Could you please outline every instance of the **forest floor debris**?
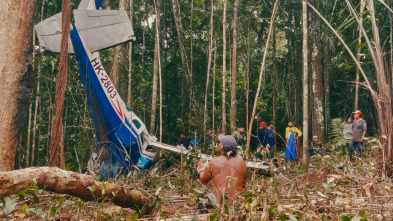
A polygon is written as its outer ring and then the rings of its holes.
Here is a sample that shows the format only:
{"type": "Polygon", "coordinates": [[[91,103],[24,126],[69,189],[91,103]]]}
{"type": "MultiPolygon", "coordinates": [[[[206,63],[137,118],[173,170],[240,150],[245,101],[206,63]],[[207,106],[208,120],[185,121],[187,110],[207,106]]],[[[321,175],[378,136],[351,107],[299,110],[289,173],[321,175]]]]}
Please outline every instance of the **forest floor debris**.
{"type": "Polygon", "coordinates": [[[192,157],[185,158],[183,168],[184,174],[180,173],[179,160],[173,155],[164,152],[165,160],[159,160],[152,170],[142,173],[135,171],[115,181],[111,180],[107,182],[120,182],[126,186],[140,191],[150,198],[149,204],[155,209],[149,213],[132,209],[123,208],[115,205],[107,199],[90,202],[85,202],[76,197],[48,192],[33,186],[17,195],[4,198],[0,206],[1,210],[0,217],[12,220],[39,220],[43,219],[64,220],[194,220],[226,220],[230,219],[239,220],[302,220],[306,218],[310,220],[386,220],[393,215],[393,182],[391,178],[382,176],[376,151],[367,147],[364,158],[359,158],[354,162],[350,162],[347,155],[338,150],[329,152],[331,156],[327,161],[321,156],[312,157],[310,161],[312,166],[306,174],[301,165],[293,163],[286,163],[286,168],[273,176],[267,176],[250,171],[247,191],[238,197],[233,205],[214,206],[208,187],[202,186],[198,181],[196,171],[197,159],[192,157]]]}

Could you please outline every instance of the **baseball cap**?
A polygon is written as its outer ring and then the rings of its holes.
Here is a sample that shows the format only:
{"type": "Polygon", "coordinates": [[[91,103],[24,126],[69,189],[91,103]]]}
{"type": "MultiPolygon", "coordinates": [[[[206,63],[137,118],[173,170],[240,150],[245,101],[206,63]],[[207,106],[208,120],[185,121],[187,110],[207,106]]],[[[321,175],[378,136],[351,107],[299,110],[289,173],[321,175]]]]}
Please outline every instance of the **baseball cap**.
{"type": "Polygon", "coordinates": [[[220,134],[218,137],[219,140],[223,146],[224,150],[224,152],[227,152],[239,148],[237,147],[237,143],[235,139],[235,138],[229,135],[224,135],[220,134]]]}
{"type": "Polygon", "coordinates": [[[356,110],[356,111],[351,114],[363,115],[362,114],[362,112],[360,110],[356,110]]]}
{"type": "Polygon", "coordinates": [[[313,139],[318,138],[317,136],[314,136],[313,139]]]}
{"type": "Polygon", "coordinates": [[[267,124],[266,123],[262,121],[261,123],[260,121],[260,126],[267,126],[267,124]]]}

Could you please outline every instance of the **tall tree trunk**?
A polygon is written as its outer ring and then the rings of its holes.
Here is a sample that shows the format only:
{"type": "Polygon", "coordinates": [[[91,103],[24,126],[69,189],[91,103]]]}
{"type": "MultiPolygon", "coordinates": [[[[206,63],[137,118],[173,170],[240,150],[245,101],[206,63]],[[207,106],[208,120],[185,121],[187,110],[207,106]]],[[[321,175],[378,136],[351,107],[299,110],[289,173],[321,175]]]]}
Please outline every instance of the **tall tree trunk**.
{"type": "MultiPolygon", "coordinates": [[[[141,60],[141,64],[142,74],[144,71],[144,58],[146,47],[146,29],[148,25],[144,24],[142,30],[142,51],[141,60]]],[[[144,18],[146,23],[148,23],[148,11],[146,1],[144,1],[144,8],[145,18],[144,18]]],[[[141,94],[140,94],[142,97],[142,90],[141,88],[141,94]]]]}
{"type": "Polygon", "coordinates": [[[206,77],[207,75],[206,81],[204,107],[204,143],[206,140],[206,133],[207,115],[207,102],[210,76],[211,62],[212,58],[213,42],[213,12],[214,14],[213,7],[213,0],[210,0],[210,25],[209,42],[208,63],[207,72],[206,77]]]}
{"type": "Polygon", "coordinates": [[[308,159],[308,157],[306,149],[309,145],[309,132],[308,134],[309,124],[308,118],[309,110],[308,105],[309,101],[308,94],[308,40],[307,17],[307,4],[305,0],[302,0],[302,19],[303,41],[303,79],[302,83],[303,89],[303,164],[307,171],[308,159]]]}
{"type": "Polygon", "coordinates": [[[187,81],[189,85],[191,82],[191,71],[189,67],[189,63],[188,62],[189,60],[187,55],[185,46],[184,33],[181,20],[180,11],[180,7],[178,1],[179,0],[172,0],[172,4],[174,17],[177,33],[177,37],[180,49],[180,52],[182,61],[182,65],[183,73],[184,73],[186,77],[186,81],[187,81]]]}
{"type": "MultiPolygon", "coordinates": [[[[191,0],[190,20],[190,80],[192,83],[193,67],[193,14],[194,4],[194,0],[191,0]]],[[[192,95],[192,90],[190,86],[190,99],[192,95]]],[[[190,101],[191,103],[191,98],[190,101]]]]}
{"type": "MultiPolygon", "coordinates": [[[[41,66],[41,62],[39,59],[38,64],[38,75],[36,80],[37,84],[36,89],[36,96],[34,112],[33,130],[32,143],[31,149],[32,155],[31,166],[35,165],[34,164],[35,153],[36,145],[35,146],[36,141],[37,121],[37,117],[38,107],[39,109],[38,103],[40,99],[40,84],[41,66]]],[[[44,20],[43,19],[43,15],[44,11],[45,0],[43,0],[42,3],[41,8],[40,21],[44,20]]],[[[37,161],[39,164],[39,147],[37,150],[37,161]]]]}
{"type": "Polygon", "coordinates": [[[234,6],[233,29],[233,35],[232,56],[232,62],[231,64],[232,68],[231,69],[232,73],[231,84],[231,103],[230,116],[230,120],[231,132],[232,132],[237,129],[236,128],[236,103],[237,105],[236,96],[236,90],[237,60],[237,23],[239,0],[234,0],[234,6]]]}
{"type": "MultiPolygon", "coordinates": [[[[41,63],[39,60],[38,67],[38,74],[37,78],[36,95],[34,112],[33,128],[32,143],[32,159],[31,166],[35,165],[34,164],[34,159],[36,143],[36,137],[37,125],[38,107],[40,106],[38,106],[40,99],[40,83],[41,67],[41,63]]],[[[37,157],[39,154],[38,152],[37,157]]]]}
{"type": "Polygon", "coordinates": [[[158,60],[159,80],[159,105],[159,116],[160,120],[159,125],[159,131],[160,135],[159,139],[161,143],[162,142],[163,130],[162,107],[163,109],[162,90],[162,72],[160,56],[160,37],[159,33],[160,27],[159,29],[160,21],[160,16],[161,4],[161,0],[156,0],[156,4],[155,11],[158,17],[157,16],[156,29],[156,37],[158,42],[157,46],[158,44],[157,51],[158,49],[157,55],[158,53],[158,60]]]}
{"type": "MultiPolygon", "coordinates": [[[[122,45],[117,45],[114,49],[114,54],[112,64],[112,68],[111,77],[114,87],[118,89],[119,76],[120,72],[120,65],[122,62],[123,55],[122,54],[124,46],[122,45]]],[[[119,9],[121,10],[125,10],[126,8],[126,0],[119,0],[119,9]]]]}
{"type": "MultiPolygon", "coordinates": [[[[324,53],[324,95],[325,117],[325,136],[327,141],[329,135],[328,132],[329,125],[330,119],[330,88],[329,84],[330,78],[329,80],[330,71],[329,64],[330,66],[329,49],[329,37],[325,33],[324,53]]],[[[324,32],[327,33],[327,30],[324,32]]]]}
{"type": "Polygon", "coordinates": [[[15,157],[18,139],[20,132],[26,125],[26,119],[28,115],[28,110],[31,100],[33,85],[34,74],[32,68],[32,49],[31,44],[36,7],[36,0],[22,0],[18,1],[10,0],[4,0],[0,9],[0,23],[4,26],[0,30],[0,74],[5,81],[0,85],[0,89],[3,93],[0,103],[0,114],[1,118],[0,131],[0,171],[8,171],[14,169],[15,157]]]}
{"type": "MultiPolygon", "coordinates": [[[[31,123],[32,113],[32,103],[30,103],[29,107],[28,122],[28,126],[26,146],[26,166],[30,165],[29,160],[30,162],[30,147],[31,135],[30,137],[31,131],[31,125],[32,121],[31,123]]],[[[33,69],[34,71],[34,68],[33,69]]]]}
{"type": "Polygon", "coordinates": [[[377,79],[378,89],[378,95],[373,96],[374,101],[377,105],[376,110],[377,108],[379,127],[379,132],[381,136],[386,136],[386,142],[384,142],[389,158],[391,158],[393,153],[392,148],[393,140],[393,127],[392,123],[393,119],[392,107],[391,102],[392,102],[391,91],[391,86],[387,80],[387,77],[385,73],[385,68],[384,64],[382,47],[380,42],[379,31],[376,21],[375,15],[374,0],[368,0],[368,8],[370,12],[371,18],[372,30],[375,47],[375,53],[377,61],[376,68],[377,79]]]}
{"type": "Polygon", "coordinates": [[[119,77],[120,67],[120,60],[122,57],[121,51],[121,47],[123,46],[119,45],[114,48],[114,53],[112,63],[111,76],[110,76],[113,82],[113,84],[117,90],[119,90],[118,87],[119,77]]]}
{"type": "Polygon", "coordinates": [[[49,166],[57,166],[63,169],[65,168],[64,157],[64,147],[63,140],[64,142],[62,121],[63,117],[64,102],[67,79],[68,66],[67,62],[68,56],[68,41],[70,29],[71,2],[70,0],[69,0],[63,0],[62,5],[62,31],[61,44],[60,61],[59,68],[57,76],[56,84],[55,107],[55,116],[52,128],[51,136],[50,149],[50,157],[49,166]]]}
{"type": "MultiPolygon", "coordinates": [[[[279,0],[276,0],[272,12],[268,34],[261,64],[260,72],[257,90],[256,95],[254,101],[253,108],[249,125],[249,127],[248,131],[251,131],[252,129],[253,122],[255,117],[257,104],[262,83],[264,70],[265,68],[265,63],[269,46],[270,39],[273,32],[274,22],[276,14],[278,8],[279,0]]],[[[250,156],[249,155],[250,149],[250,139],[251,135],[249,132],[247,135],[246,153],[246,157],[250,156]]]]}
{"type": "Polygon", "coordinates": [[[156,109],[157,107],[157,99],[158,79],[159,59],[160,54],[159,53],[159,43],[160,45],[159,38],[160,17],[160,4],[161,6],[160,0],[156,0],[155,8],[156,14],[156,23],[155,40],[154,61],[153,69],[152,96],[151,116],[150,127],[150,134],[154,135],[155,133],[156,109]]]}
{"type": "Polygon", "coordinates": [[[250,133],[249,128],[249,97],[250,71],[250,33],[250,20],[248,21],[247,34],[247,71],[246,88],[246,123],[247,133],[250,133]]]}
{"type": "Polygon", "coordinates": [[[393,13],[389,13],[390,29],[390,62],[391,74],[390,78],[391,76],[391,81],[392,89],[391,89],[393,92],[393,13]]]}
{"type": "MultiPolygon", "coordinates": [[[[324,140],[325,129],[324,126],[325,123],[324,118],[323,109],[322,76],[321,56],[320,31],[320,24],[318,16],[314,13],[311,13],[310,35],[311,45],[311,70],[312,108],[312,130],[313,136],[318,136],[322,140],[324,140]]],[[[319,0],[313,0],[309,2],[317,9],[319,8],[319,0]]]]}
{"type": "MultiPolygon", "coordinates": [[[[212,124],[213,142],[213,146],[215,143],[215,87],[216,69],[216,64],[217,50],[216,41],[214,41],[214,51],[213,68],[213,78],[212,95],[212,124]]],[[[213,149],[214,151],[214,148],[213,149]]]]}
{"type": "Polygon", "coordinates": [[[223,6],[224,4],[223,13],[223,58],[223,62],[222,66],[223,66],[222,78],[223,82],[222,89],[222,133],[225,134],[226,134],[226,10],[227,0],[223,0],[223,6]]]}
{"type": "MultiPolygon", "coordinates": [[[[39,149],[41,141],[40,136],[41,126],[37,126],[35,127],[39,129],[35,129],[39,131],[35,133],[38,134],[36,136],[38,139],[36,147],[37,145],[37,165],[40,166],[40,147],[39,149]]],[[[40,105],[38,106],[39,110],[38,111],[39,113],[37,117],[39,119],[41,119],[42,107],[42,105],[40,105]]],[[[33,133],[34,136],[36,134],[34,133],[33,133]]]]}
{"type": "MultiPolygon", "coordinates": [[[[273,112],[272,114],[273,122],[276,122],[277,103],[277,73],[276,58],[275,60],[276,54],[276,37],[275,26],[273,29],[273,56],[272,54],[273,69],[271,78],[272,86],[272,108],[273,112]]],[[[296,105],[295,106],[296,108],[296,105]]]]}
{"type": "MultiPolygon", "coordinates": [[[[132,87],[131,89],[132,73],[132,41],[129,42],[128,59],[129,64],[128,75],[128,87],[127,100],[127,104],[130,108],[131,106],[131,101],[132,97],[131,93],[132,87]]],[[[131,25],[133,25],[133,0],[130,0],[129,3],[129,16],[131,25]]]]}
{"type": "MultiPolygon", "coordinates": [[[[28,124],[27,138],[26,147],[26,166],[29,165],[29,158],[31,138],[31,133],[32,115],[32,101],[29,106],[28,124]]],[[[35,29],[33,29],[33,34],[32,45],[33,49],[32,58],[32,70],[34,74],[34,68],[35,48],[35,29]]],[[[32,155],[32,158],[34,158],[34,152],[32,155]]],[[[33,164],[33,163],[34,162],[30,163],[33,164]]]]}
{"type": "MultiPolygon", "coordinates": [[[[355,110],[358,110],[358,106],[359,90],[359,68],[357,68],[356,73],[356,78],[355,95],[355,110]]],[[[357,57],[357,61],[360,62],[360,59],[361,47],[358,46],[361,44],[362,36],[362,32],[360,26],[359,28],[359,36],[358,40],[357,57]]],[[[363,19],[363,15],[362,13],[364,9],[365,5],[365,0],[361,0],[360,5],[360,13],[359,11],[360,19],[361,24],[363,19]]]]}

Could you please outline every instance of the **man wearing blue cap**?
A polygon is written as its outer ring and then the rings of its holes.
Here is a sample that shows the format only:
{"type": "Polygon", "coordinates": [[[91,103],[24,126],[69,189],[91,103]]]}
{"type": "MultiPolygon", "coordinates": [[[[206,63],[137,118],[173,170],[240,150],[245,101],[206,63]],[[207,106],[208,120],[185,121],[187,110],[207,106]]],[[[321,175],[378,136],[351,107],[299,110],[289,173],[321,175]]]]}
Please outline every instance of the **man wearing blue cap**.
{"type": "Polygon", "coordinates": [[[247,179],[247,167],[245,161],[241,158],[237,157],[237,149],[238,149],[236,140],[231,136],[218,135],[218,138],[220,142],[218,148],[218,149],[222,156],[214,158],[204,163],[200,160],[198,167],[198,171],[200,174],[200,179],[201,183],[206,184],[211,180],[213,180],[213,191],[216,197],[216,202],[219,203],[222,196],[224,196],[225,201],[230,202],[236,199],[236,195],[244,190],[247,179]]]}

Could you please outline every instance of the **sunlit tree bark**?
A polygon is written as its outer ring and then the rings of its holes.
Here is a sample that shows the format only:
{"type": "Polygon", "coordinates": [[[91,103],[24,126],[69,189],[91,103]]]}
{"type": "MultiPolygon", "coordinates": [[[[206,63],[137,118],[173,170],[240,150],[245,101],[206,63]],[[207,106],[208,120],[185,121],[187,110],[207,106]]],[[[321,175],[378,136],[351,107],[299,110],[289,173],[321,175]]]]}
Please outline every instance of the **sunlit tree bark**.
{"type": "Polygon", "coordinates": [[[230,118],[230,122],[231,132],[233,132],[236,128],[236,107],[237,103],[236,98],[236,87],[237,67],[237,23],[239,0],[234,0],[234,14],[232,27],[233,27],[232,57],[231,70],[232,74],[231,83],[231,99],[230,118]]]}
{"type": "MultiPolygon", "coordinates": [[[[131,106],[131,102],[132,96],[131,92],[132,90],[131,86],[132,76],[132,47],[133,49],[132,41],[129,42],[128,55],[129,68],[128,71],[128,83],[127,104],[130,108],[131,106]]],[[[133,7],[134,7],[133,2],[133,0],[130,0],[129,3],[129,15],[131,26],[133,23],[133,16],[134,12],[133,7]]]]}
{"type": "Polygon", "coordinates": [[[225,0],[223,0],[223,22],[222,20],[223,28],[223,56],[222,54],[223,58],[222,69],[223,67],[222,76],[222,122],[222,133],[225,134],[226,134],[226,9],[227,1],[225,0]]]}
{"type": "MultiPolygon", "coordinates": [[[[322,80],[321,50],[320,37],[320,23],[318,18],[315,13],[310,13],[311,15],[310,33],[311,49],[311,75],[312,107],[312,135],[317,136],[324,141],[324,133],[325,129],[324,124],[325,124],[324,117],[323,93],[322,80]]],[[[317,10],[319,6],[319,0],[313,0],[309,2],[312,3],[317,10]]]]}
{"type": "Polygon", "coordinates": [[[155,27],[156,27],[154,56],[153,74],[152,91],[152,100],[151,111],[150,130],[150,134],[154,135],[155,133],[156,112],[157,106],[157,95],[158,83],[159,55],[160,57],[159,51],[159,47],[160,41],[159,43],[160,14],[160,10],[161,4],[160,0],[156,0],[155,6],[156,16],[156,23],[155,27]]]}
{"type": "Polygon", "coordinates": [[[304,164],[306,169],[307,168],[308,158],[307,160],[308,157],[306,149],[309,145],[309,133],[308,135],[309,123],[308,119],[309,117],[309,110],[308,105],[309,101],[308,94],[308,59],[308,40],[307,17],[307,5],[305,1],[306,0],[302,0],[302,19],[303,39],[303,76],[302,80],[303,90],[303,166],[304,164]]]}
{"type": "Polygon", "coordinates": [[[31,45],[33,32],[34,18],[37,0],[22,0],[18,1],[10,0],[3,0],[0,9],[0,22],[3,28],[0,29],[0,75],[4,80],[0,86],[0,91],[2,91],[2,95],[0,99],[0,114],[1,118],[0,131],[0,171],[6,171],[13,170],[18,139],[20,130],[26,127],[29,104],[30,106],[34,77],[32,67],[32,49],[31,45]]]}
{"type": "Polygon", "coordinates": [[[203,123],[204,129],[204,141],[206,141],[206,134],[207,114],[207,104],[208,98],[209,84],[211,67],[212,55],[213,45],[212,47],[213,41],[213,0],[210,0],[210,26],[209,41],[208,60],[207,74],[205,75],[207,76],[206,81],[204,107],[204,125],[203,123]]]}
{"type": "Polygon", "coordinates": [[[68,63],[67,61],[68,57],[68,43],[70,28],[71,2],[70,0],[63,0],[62,5],[62,30],[61,43],[60,62],[56,82],[55,107],[55,115],[51,133],[50,150],[50,155],[49,166],[57,166],[65,170],[64,153],[64,141],[63,126],[62,122],[63,118],[64,104],[65,93],[67,81],[68,63]]]}

